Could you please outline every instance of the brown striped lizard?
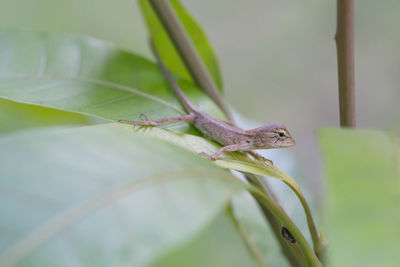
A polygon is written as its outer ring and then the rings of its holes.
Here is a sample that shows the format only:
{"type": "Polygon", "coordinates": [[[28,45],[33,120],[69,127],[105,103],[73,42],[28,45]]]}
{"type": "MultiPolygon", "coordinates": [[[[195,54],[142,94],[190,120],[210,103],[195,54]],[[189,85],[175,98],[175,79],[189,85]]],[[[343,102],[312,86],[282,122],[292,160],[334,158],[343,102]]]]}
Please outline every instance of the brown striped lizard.
{"type": "Polygon", "coordinates": [[[168,123],[182,121],[191,123],[202,133],[205,138],[210,139],[224,145],[213,154],[199,153],[205,156],[212,160],[216,160],[224,152],[241,151],[250,153],[255,158],[269,161],[272,165],[272,161],[266,159],[253,150],[256,149],[265,149],[289,147],[296,145],[294,140],[285,126],[273,123],[249,130],[244,130],[236,126],[229,122],[217,119],[204,112],[199,109],[188,99],[165,66],[156,50],[153,49],[155,56],[160,67],[169,84],[172,88],[187,112],[189,114],[182,116],[172,117],[153,120],[136,121],[125,119],[120,119],[119,122],[124,122],[131,123],[135,125],[150,126],[155,126],[168,123]]]}

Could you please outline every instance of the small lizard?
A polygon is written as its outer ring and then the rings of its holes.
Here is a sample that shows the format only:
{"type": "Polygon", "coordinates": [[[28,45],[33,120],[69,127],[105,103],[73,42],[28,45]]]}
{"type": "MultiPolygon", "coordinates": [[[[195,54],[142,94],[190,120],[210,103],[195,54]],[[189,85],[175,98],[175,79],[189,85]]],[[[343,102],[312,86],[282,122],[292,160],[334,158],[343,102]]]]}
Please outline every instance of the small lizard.
{"type": "Polygon", "coordinates": [[[290,147],[296,144],[294,140],[285,126],[277,124],[269,124],[250,130],[243,130],[229,122],[217,119],[200,110],[188,99],[167,69],[156,50],[153,48],[154,54],[161,69],[168,82],[178,97],[188,114],[183,116],[165,118],[154,120],[148,120],[146,116],[146,121],[136,121],[124,119],[120,119],[119,122],[127,122],[136,125],[151,126],[155,126],[168,123],[182,121],[191,123],[207,138],[219,143],[224,146],[212,154],[200,153],[201,155],[206,156],[212,160],[216,160],[222,152],[243,151],[249,152],[253,157],[269,161],[272,165],[272,161],[266,159],[253,150],[256,149],[264,149],[290,147]]]}

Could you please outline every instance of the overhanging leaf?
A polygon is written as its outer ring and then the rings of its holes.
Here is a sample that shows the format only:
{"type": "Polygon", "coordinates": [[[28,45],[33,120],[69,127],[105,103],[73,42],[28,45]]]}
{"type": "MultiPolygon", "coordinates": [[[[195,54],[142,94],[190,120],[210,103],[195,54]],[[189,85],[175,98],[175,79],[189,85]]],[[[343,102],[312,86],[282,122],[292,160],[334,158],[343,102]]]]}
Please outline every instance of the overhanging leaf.
{"type": "Polygon", "coordinates": [[[132,133],[130,128],[118,124],[85,127],[70,129],[44,129],[22,133],[0,138],[0,214],[0,266],[16,265],[21,266],[63,266],[80,265],[103,266],[143,266],[174,247],[193,238],[224,209],[225,205],[234,194],[246,187],[228,172],[214,166],[209,161],[156,139],[132,133]]]}
{"type": "MultiPolygon", "coordinates": [[[[189,81],[193,81],[189,73],[188,73],[175,48],[153,10],[148,0],[139,0],[148,28],[158,52],[159,52],[163,61],[170,70],[178,74],[185,79],[189,81]]],[[[193,44],[204,62],[209,72],[220,90],[222,90],[222,80],[217,59],[213,50],[200,26],[191,15],[181,4],[179,0],[172,0],[170,2],[193,44]]]]}

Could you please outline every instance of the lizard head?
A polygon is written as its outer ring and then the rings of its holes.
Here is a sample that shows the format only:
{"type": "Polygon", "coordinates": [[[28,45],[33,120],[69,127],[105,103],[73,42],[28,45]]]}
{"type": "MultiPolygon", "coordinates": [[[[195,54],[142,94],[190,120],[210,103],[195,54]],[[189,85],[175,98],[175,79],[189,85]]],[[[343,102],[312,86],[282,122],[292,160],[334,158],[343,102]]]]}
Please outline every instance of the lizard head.
{"type": "Polygon", "coordinates": [[[255,139],[253,144],[257,148],[280,148],[294,146],[296,141],[294,140],[285,126],[277,124],[268,124],[249,131],[253,132],[255,139]]]}

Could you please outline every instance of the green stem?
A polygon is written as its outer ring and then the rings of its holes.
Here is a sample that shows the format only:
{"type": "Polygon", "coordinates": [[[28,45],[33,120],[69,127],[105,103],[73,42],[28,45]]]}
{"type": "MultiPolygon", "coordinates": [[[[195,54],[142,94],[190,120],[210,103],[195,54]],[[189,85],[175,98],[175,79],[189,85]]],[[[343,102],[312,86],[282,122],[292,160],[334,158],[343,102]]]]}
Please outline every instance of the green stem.
{"type": "Polygon", "coordinates": [[[245,243],[248,250],[253,257],[261,267],[268,267],[268,265],[265,261],[263,256],[252,239],[250,237],[243,226],[235,216],[232,205],[232,203],[229,203],[227,208],[227,212],[233,223],[235,227],[245,243]]]}
{"type": "Polygon", "coordinates": [[[224,113],[229,120],[231,116],[228,110],[225,106],[218,92],[217,87],[213,79],[209,73],[203,61],[189,38],[170,4],[168,0],[149,0],[160,21],[174,45],[186,67],[197,84],[218,106],[224,113]]]}

